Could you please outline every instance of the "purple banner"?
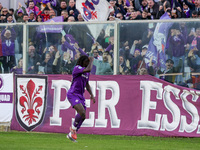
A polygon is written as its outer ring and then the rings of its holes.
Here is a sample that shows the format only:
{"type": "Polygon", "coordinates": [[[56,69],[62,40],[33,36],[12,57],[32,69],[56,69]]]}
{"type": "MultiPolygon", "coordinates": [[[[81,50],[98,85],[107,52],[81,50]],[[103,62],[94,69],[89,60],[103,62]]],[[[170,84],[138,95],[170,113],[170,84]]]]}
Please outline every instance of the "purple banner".
{"type": "MultiPolygon", "coordinates": [[[[89,99],[90,98],[88,92],[85,92],[86,103],[87,107],[86,115],[86,119],[83,124],[78,133],[87,134],[99,134],[122,135],[132,135],[139,136],[143,135],[160,136],[200,137],[199,113],[200,107],[200,100],[199,96],[200,92],[195,90],[174,85],[151,76],[123,76],[119,75],[113,76],[106,76],[90,75],[90,85],[96,99],[96,103],[92,104],[89,99]]],[[[71,106],[66,97],[66,94],[71,84],[71,75],[48,75],[48,87],[47,104],[45,109],[45,115],[42,123],[34,128],[33,131],[44,132],[49,132],[68,133],[75,116],[75,111],[71,106]]],[[[11,129],[16,130],[24,131],[24,130],[16,119],[16,115],[14,110],[14,116],[12,120],[11,129]]]]}
{"type": "Polygon", "coordinates": [[[0,93],[0,103],[12,103],[13,101],[13,93],[0,93]]]}
{"type": "Polygon", "coordinates": [[[35,5],[38,3],[36,2],[41,3],[45,4],[50,2],[52,6],[56,6],[57,2],[56,0],[34,0],[32,1],[36,4],[35,5]]]}
{"type": "MultiPolygon", "coordinates": [[[[63,25],[40,25],[38,29],[38,32],[47,33],[61,33],[62,29],[63,29],[63,25]]],[[[50,23],[59,22],[63,22],[63,16],[57,16],[59,17],[55,17],[45,22],[52,22],[50,23]]]]}

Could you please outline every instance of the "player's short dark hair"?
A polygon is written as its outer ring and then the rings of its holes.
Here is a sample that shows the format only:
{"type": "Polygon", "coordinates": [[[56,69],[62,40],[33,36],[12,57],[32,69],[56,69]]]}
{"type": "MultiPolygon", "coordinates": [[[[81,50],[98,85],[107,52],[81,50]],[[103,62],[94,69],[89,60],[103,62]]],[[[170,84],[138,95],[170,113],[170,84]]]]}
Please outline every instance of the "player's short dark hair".
{"type": "Polygon", "coordinates": [[[88,56],[84,55],[82,57],[81,55],[76,64],[77,65],[79,65],[83,67],[83,63],[85,60],[89,60],[88,56]]]}

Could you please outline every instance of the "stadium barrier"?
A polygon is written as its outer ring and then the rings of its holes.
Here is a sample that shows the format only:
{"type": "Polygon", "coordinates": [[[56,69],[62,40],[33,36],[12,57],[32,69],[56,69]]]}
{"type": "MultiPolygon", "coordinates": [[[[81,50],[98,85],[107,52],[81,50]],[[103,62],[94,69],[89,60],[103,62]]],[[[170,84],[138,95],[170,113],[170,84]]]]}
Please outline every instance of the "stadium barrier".
{"type": "MultiPolygon", "coordinates": [[[[90,75],[90,85],[96,99],[96,103],[94,105],[90,102],[88,92],[85,93],[86,103],[87,108],[86,119],[78,133],[85,134],[99,134],[120,135],[141,136],[145,135],[154,136],[160,136],[165,137],[169,136],[192,137],[200,137],[199,114],[199,96],[200,92],[196,90],[175,85],[148,75],[134,76],[124,76],[120,75],[112,76],[106,76],[90,75]]],[[[6,114],[13,117],[10,118],[11,124],[11,130],[26,131],[46,132],[67,133],[74,119],[75,114],[75,110],[71,108],[66,96],[67,91],[70,87],[71,81],[71,75],[15,75],[15,89],[13,92],[15,96],[12,105],[13,110],[6,114]]],[[[4,109],[0,109],[0,114],[4,113],[4,109]]],[[[0,91],[0,95],[5,94],[5,92],[0,91]]],[[[0,108],[2,105],[6,105],[0,102],[0,108]]],[[[9,80],[4,80],[6,84],[9,80]]],[[[3,74],[1,78],[5,78],[3,74]]]]}

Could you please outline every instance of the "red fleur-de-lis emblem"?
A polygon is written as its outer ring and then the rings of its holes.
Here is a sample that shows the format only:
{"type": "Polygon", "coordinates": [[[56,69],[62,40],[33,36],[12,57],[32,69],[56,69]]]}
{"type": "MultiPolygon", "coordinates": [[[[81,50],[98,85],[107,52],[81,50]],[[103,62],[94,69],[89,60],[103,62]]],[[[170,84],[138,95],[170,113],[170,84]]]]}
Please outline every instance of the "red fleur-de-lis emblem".
{"type": "Polygon", "coordinates": [[[19,103],[22,107],[21,112],[23,115],[26,111],[26,115],[25,115],[22,117],[26,119],[25,120],[26,122],[27,120],[29,125],[36,121],[37,118],[38,120],[38,116],[40,113],[39,107],[41,107],[43,103],[42,98],[38,96],[42,90],[43,86],[41,86],[35,87],[35,83],[30,79],[27,84],[27,85],[26,89],[23,85],[19,85],[21,92],[22,90],[23,97],[22,95],[19,99],[19,103]]]}

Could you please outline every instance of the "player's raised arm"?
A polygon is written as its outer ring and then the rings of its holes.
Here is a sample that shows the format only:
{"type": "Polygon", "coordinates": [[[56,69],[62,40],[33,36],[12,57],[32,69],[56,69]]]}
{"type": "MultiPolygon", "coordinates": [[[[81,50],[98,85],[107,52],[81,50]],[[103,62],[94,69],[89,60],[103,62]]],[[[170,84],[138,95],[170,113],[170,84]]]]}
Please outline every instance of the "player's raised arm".
{"type": "Polygon", "coordinates": [[[92,70],[93,62],[94,58],[93,57],[89,57],[89,63],[85,69],[84,68],[83,72],[90,72],[92,70]]]}

